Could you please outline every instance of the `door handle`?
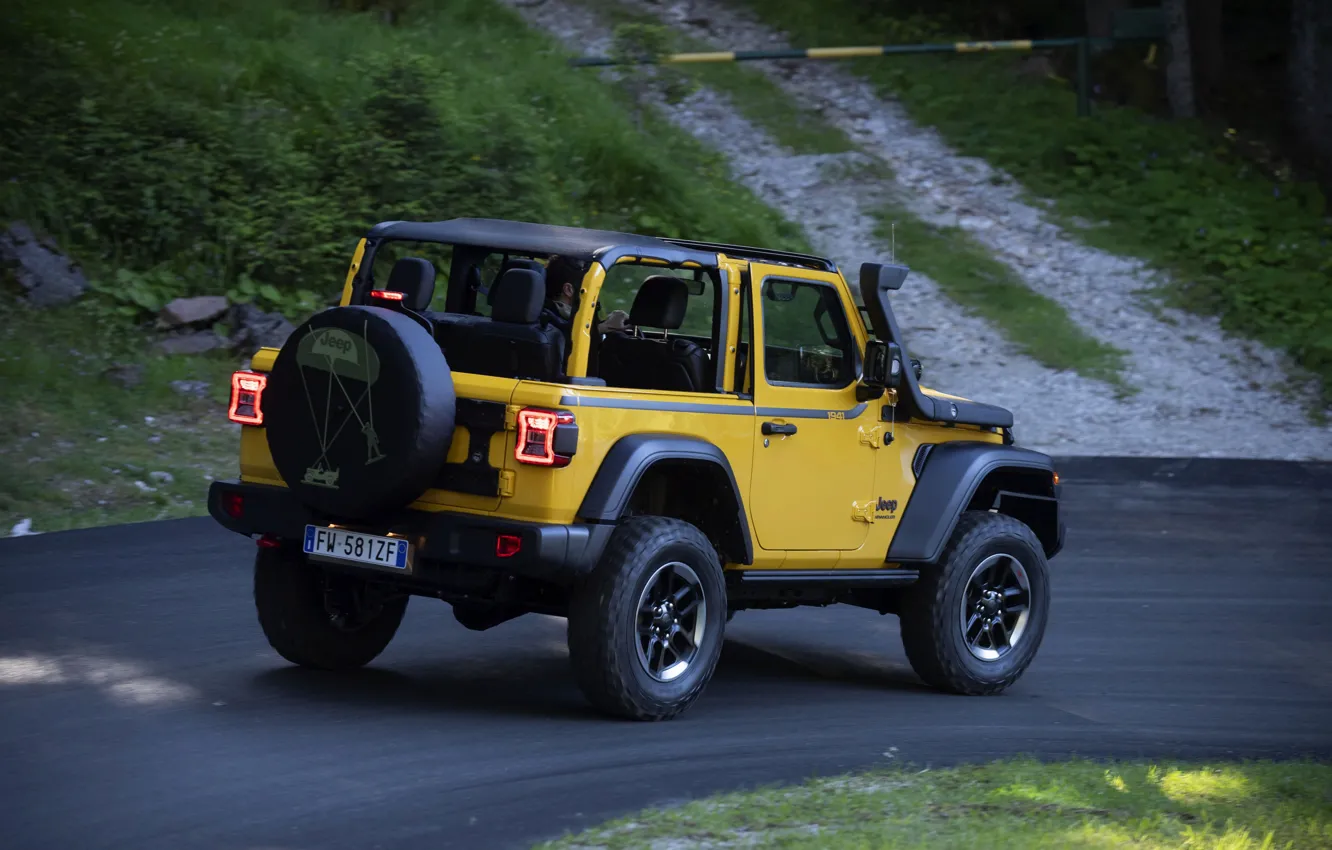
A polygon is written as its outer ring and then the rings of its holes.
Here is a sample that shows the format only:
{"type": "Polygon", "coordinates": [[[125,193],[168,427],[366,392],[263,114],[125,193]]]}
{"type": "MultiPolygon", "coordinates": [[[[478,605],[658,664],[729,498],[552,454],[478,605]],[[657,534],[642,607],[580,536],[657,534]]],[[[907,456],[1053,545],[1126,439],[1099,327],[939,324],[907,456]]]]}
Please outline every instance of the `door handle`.
{"type": "Polygon", "coordinates": [[[772,422],[763,422],[761,429],[764,436],[777,435],[793,435],[797,433],[797,426],[793,424],[783,424],[772,422]]]}

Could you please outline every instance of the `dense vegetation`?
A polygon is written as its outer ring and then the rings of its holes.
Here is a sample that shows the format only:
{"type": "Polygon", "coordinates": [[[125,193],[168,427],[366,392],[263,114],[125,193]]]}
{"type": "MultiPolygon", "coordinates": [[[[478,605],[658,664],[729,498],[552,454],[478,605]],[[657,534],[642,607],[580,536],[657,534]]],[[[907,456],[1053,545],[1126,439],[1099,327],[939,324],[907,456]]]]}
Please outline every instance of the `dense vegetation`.
{"type": "Polygon", "coordinates": [[[354,240],[373,222],[396,218],[505,217],[762,243],[797,241],[775,215],[725,180],[721,164],[669,125],[650,123],[642,133],[613,94],[589,75],[569,72],[546,40],[490,0],[417,1],[390,27],[376,14],[338,13],[313,0],[228,0],[204,5],[182,0],[13,0],[3,12],[7,47],[0,65],[0,156],[4,164],[0,214],[46,228],[112,290],[150,309],[171,294],[241,290],[296,309],[337,290],[354,240]]]}
{"type": "MultiPolygon", "coordinates": [[[[900,99],[918,121],[933,125],[961,152],[983,157],[1013,174],[1029,191],[1056,201],[1056,211],[1081,226],[1088,241],[1148,259],[1174,272],[1177,285],[1169,292],[1179,304],[1220,316],[1225,327],[1287,350],[1302,364],[1322,377],[1326,397],[1332,400],[1332,223],[1326,201],[1314,183],[1292,179],[1288,172],[1268,170],[1247,157],[1227,135],[1209,132],[1203,124],[1162,120],[1137,109],[1098,102],[1094,119],[1078,120],[1069,82],[1024,74],[1013,55],[917,56],[857,61],[854,68],[900,99]]],[[[949,41],[968,35],[940,17],[906,13],[906,0],[866,3],[855,0],[729,0],[783,30],[800,46],[949,41]]]]}
{"type": "Polygon", "coordinates": [[[668,124],[642,114],[592,75],[569,70],[547,39],[490,0],[398,1],[396,26],[379,13],[316,0],[11,0],[0,7],[5,42],[0,67],[0,229],[16,218],[50,234],[84,266],[97,291],[71,306],[37,311],[12,297],[16,284],[0,275],[0,534],[28,520],[38,530],[199,513],[208,478],[235,475],[235,436],[219,413],[235,355],[162,356],[134,326],[175,295],[225,292],[298,317],[338,294],[355,239],[377,220],[496,216],[801,248],[802,237],[727,178],[721,162],[668,124]]]}

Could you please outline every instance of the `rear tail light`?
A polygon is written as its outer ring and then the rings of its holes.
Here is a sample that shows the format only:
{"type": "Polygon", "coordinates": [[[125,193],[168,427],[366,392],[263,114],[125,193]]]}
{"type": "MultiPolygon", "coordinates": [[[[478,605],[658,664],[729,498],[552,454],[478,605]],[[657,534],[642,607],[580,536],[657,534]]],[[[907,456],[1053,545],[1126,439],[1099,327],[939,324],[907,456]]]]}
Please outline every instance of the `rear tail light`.
{"type": "Polygon", "coordinates": [[[517,418],[518,433],[515,454],[516,460],[523,463],[542,466],[563,467],[568,465],[576,451],[578,432],[573,413],[565,411],[552,411],[529,408],[519,411],[517,418]]]}
{"type": "Polygon", "coordinates": [[[512,534],[498,534],[496,540],[496,556],[500,558],[509,558],[515,556],[521,551],[522,545],[522,539],[520,535],[512,534]]]}
{"type": "Polygon", "coordinates": [[[267,381],[267,376],[259,373],[244,371],[233,372],[230,405],[228,415],[230,420],[239,424],[259,426],[263,423],[262,397],[267,381]]]}
{"type": "Polygon", "coordinates": [[[405,300],[405,294],[401,292],[388,290],[370,290],[370,297],[373,299],[397,302],[401,302],[405,300]]]}
{"type": "Polygon", "coordinates": [[[221,499],[223,511],[233,519],[242,519],[244,512],[244,503],[243,496],[239,493],[231,492],[223,494],[221,499]]]}

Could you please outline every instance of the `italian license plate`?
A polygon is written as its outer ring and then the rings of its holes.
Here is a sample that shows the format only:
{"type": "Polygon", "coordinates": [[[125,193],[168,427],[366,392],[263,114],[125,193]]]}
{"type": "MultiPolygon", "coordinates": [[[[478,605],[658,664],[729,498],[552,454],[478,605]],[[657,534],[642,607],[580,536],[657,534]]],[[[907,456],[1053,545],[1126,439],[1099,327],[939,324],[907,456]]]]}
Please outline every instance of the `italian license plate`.
{"type": "Polygon", "coordinates": [[[306,525],[303,552],[314,557],[349,562],[360,563],[401,570],[409,570],[411,549],[407,541],[399,539],[366,534],[343,529],[306,525]]]}

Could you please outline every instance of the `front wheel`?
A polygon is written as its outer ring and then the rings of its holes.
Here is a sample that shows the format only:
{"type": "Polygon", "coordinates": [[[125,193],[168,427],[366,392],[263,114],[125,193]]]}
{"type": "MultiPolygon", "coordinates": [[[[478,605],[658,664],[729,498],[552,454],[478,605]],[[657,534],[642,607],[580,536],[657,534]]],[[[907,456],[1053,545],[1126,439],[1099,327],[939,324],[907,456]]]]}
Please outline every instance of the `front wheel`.
{"type": "Polygon", "coordinates": [[[254,596],[259,622],[271,646],[287,661],[301,666],[327,670],[346,670],[362,667],[379,655],[395,635],[409,602],[406,595],[390,593],[375,584],[356,577],[334,573],[307,562],[301,554],[287,549],[260,549],[255,561],[254,596]]]}
{"type": "Polygon", "coordinates": [[[715,668],[720,653],[727,610],[725,584],[719,559],[710,542],[697,528],[678,519],[641,516],[627,521],[615,530],[597,567],[574,591],[568,616],[568,644],[575,677],[586,698],[597,708],[610,714],[641,720],[663,720],[680,714],[700,696],[715,668]]]}
{"type": "Polygon", "coordinates": [[[931,686],[956,693],[978,695],[1000,693],[1014,683],[1032,662],[1042,639],[1048,615],[1049,597],[1048,570],[1043,548],[1029,527],[1009,516],[972,510],[962,515],[939,563],[924,569],[918,583],[903,597],[900,614],[901,630],[906,655],[916,673],[931,686]]]}

